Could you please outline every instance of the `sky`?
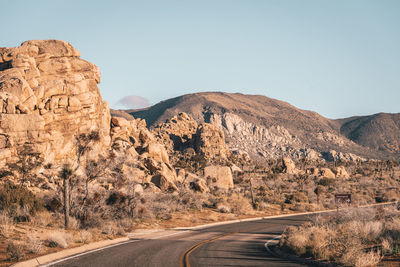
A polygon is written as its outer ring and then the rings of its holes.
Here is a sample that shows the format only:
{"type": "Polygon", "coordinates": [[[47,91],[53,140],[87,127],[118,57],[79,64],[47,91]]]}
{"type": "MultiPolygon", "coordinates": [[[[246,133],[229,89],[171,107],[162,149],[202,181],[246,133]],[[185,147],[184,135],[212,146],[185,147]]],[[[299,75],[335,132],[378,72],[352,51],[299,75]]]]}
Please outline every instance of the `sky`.
{"type": "Polygon", "coordinates": [[[103,77],[99,86],[103,98],[109,102],[111,108],[141,107],[184,94],[206,91],[219,91],[248,94],[258,94],[286,101],[299,108],[315,111],[328,118],[339,118],[383,112],[400,113],[400,0],[233,0],[137,1],[15,0],[2,2],[2,26],[0,30],[0,47],[12,47],[30,39],[61,39],[69,42],[82,53],[81,57],[99,66],[103,77]]]}

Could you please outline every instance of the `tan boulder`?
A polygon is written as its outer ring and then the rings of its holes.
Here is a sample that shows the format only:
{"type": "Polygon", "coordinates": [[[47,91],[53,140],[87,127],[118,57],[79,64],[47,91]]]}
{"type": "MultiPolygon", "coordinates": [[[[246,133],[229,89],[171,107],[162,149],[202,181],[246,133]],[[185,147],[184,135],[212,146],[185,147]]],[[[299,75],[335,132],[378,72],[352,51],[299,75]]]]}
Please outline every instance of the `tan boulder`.
{"type": "Polygon", "coordinates": [[[122,167],[122,172],[127,179],[128,181],[142,183],[146,181],[147,175],[144,171],[138,168],[129,166],[130,165],[124,164],[122,167]]]}
{"type": "Polygon", "coordinates": [[[232,173],[234,173],[238,174],[243,173],[243,170],[236,165],[234,163],[233,165],[232,163],[231,168],[232,173]]]}
{"type": "Polygon", "coordinates": [[[297,173],[298,171],[296,168],[295,164],[292,159],[288,158],[289,157],[285,157],[282,159],[282,163],[283,171],[284,173],[293,174],[297,173]]]}
{"type": "Polygon", "coordinates": [[[203,179],[199,178],[191,182],[190,183],[190,188],[194,190],[202,193],[206,193],[210,192],[210,190],[207,185],[206,181],[203,179]]]}
{"type": "Polygon", "coordinates": [[[143,186],[140,184],[135,184],[133,187],[133,192],[135,196],[139,196],[143,195],[144,191],[143,186]]]}
{"type": "Polygon", "coordinates": [[[334,179],[336,177],[334,173],[333,173],[331,169],[327,168],[321,168],[320,171],[320,176],[326,178],[334,179]]]}
{"type": "Polygon", "coordinates": [[[163,145],[158,143],[152,142],[153,143],[149,143],[146,148],[146,152],[148,152],[149,156],[153,158],[161,161],[165,163],[169,164],[169,158],[166,150],[164,146],[163,145]]]}
{"type": "Polygon", "coordinates": [[[230,168],[226,166],[220,166],[215,165],[211,166],[208,166],[204,168],[204,176],[207,180],[208,185],[214,187],[221,189],[230,189],[234,187],[232,174],[230,168]]]}
{"type": "Polygon", "coordinates": [[[347,172],[344,166],[340,166],[335,168],[336,176],[337,177],[350,178],[350,176],[347,172]]]}
{"type": "Polygon", "coordinates": [[[157,174],[152,177],[151,182],[154,184],[163,191],[173,191],[177,190],[177,188],[170,176],[166,176],[160,173],[161,174],[157,174]]]}
{"type": "Polygon", "coordinates": [[[318,176],[320,172],[318,168],[314,167],[312,168],[310,168],[306,170],[306,174],[308,174],[318,176]]]}

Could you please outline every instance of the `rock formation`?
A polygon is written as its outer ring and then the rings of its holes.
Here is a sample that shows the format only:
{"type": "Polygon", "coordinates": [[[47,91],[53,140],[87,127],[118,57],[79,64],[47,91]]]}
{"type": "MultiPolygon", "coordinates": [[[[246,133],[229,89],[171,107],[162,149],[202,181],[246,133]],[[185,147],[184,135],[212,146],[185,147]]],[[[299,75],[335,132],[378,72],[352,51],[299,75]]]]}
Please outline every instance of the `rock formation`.
{"type": "Polygon", "coordinates": [[[196,134],[198,126],[197,122],[195,121],[185,113],[180,113],[175,116],[156,126],[152,131],[157,138],[166,146],[169,151],[178,150],[182,151],[189,147],[193,147],[194,135],[196,134]]]}
{"type": "Polygon", "coordinates": [[[80,58],[80,53],[67,42],[55,40],[42,41],[36,40],[22,43],[20,47],[10,48],[0,48],[0,165],[13,160],[22,146],[28,144],[34,150],[44,155],[47,162],[58,163],[74,158],[75,154],[75,137],[80,134],[98,130],[100,140],[91,152],[94,154],[98,153],[108,146],[110,142],[109,132],[110,128],[110,118],[108,104],[102,101],[97,85],[100,81],[100,71],[95,65],[80,58]]]}
{"type": "Polygon", "coordinates": [[[282,160],[282,168],[284,173],[291,174],[296,174],[298,171],[294,163],[290,158],[286,157],[285,156],[282,160]]]}
{"type": "Polygon", "coordinates": [[[336,177],[334,173],[333,173],[331,169],[327,168],[321,168],[320,171],[320,176],[324,178],[334,179],[336,177]]]}
{"type": "MultiPolygon", "coordinates": [[[[108,104],[103,102],[97,85],[100,81],[100,71],[95,65],[80,58],[80,53],[67,42],[55,40],[46,40],[42,41],[28,41],[15,48],[0,48],[0,167],[17,159],[20,150],[29,145],[31,153],[40,154],[44,160],[44,164],[50,163],[57,168],[66,162],[77,163],[77,140],[79,136],[98,133],[95,141],[83,160],[90,159],[96,160],[101,154],[121,159],[120,171],[127,181],[134,183],[153,183],[162,190],[177,190],[176,184],[179,179],[169,161],[169,156],[163,144],[158,143],[156,138],[146,127],[145,121],[140,119],[129,120],[119,117],[111,118],[108,104]]],[[[102,184],[105,189],[112,189],[112,184],[102,184]]],[[[45,187],[50,188],[55,187],[46,182],[45,187]]]]}
{"type": "Polygon", "coordinates": [[[146,127],[145,121],[138,119],[129,121],[121,117],[113,117],[111,120],[111,138],[113,151],[120,157],[126,158],[127,164],[124,171],[132,180],[139,183],[147,182],[152,182],[158,187],[163,190],[177,190],[176,184],[179,179],[169,161],[169,157],[164,145],[157,143],[156,139],[150,131],[146,127]]]}
{"type": "Polygon", "coordinates": [[[226,159],[231,153],[226,145],[223,131],[214,125],[207,123],[203,123],[198,125],[196,121],[185,113],[179,113],[179,114],[154,127],[151,131],[160,142],[164,143],[170,153],[174,151],[182,151],[188,148],[192,148],[198,153],[202,155],[207,159],[226,159]]]}
{"type": "Polygon", "coordinates": [[[350,178],[350,176],[346,170],[345,167],[341,166],[337,167],[336,167],[334,171],[335,171],[336,175],[336,177],[349,178],[350,178]]]}
{"type": "Polygon", "coordinates": [[[210,188],[226,189],[230,189],[234,187],[232,173],[230,168],[226,166],[222,166],[212,165],[213,166],[208,166],[204,168],[204,176],[207,180],[207,183],[210,188]]]}

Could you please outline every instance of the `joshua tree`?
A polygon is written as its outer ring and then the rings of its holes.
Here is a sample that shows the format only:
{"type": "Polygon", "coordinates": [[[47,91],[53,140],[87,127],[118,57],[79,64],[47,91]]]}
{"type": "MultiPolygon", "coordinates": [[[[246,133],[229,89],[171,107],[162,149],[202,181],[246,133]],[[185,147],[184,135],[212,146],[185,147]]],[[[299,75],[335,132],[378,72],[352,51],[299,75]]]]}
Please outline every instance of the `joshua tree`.
{"type": "MultiPolygon", "coordinates": [[[[81,134],[76,137],[76,163],[74,167],[69,164],[64,164],[58,176],[63,179],[63,188],[64,206],[65,228],[68,229],[69,225],[69,220],[71,197],[71,191],[72,179],[76,171],[81,167],[82,159],[85,154],[92,149],[93,143],[99,141],[99,135],[98,131],[93,131],[88,134],[81,134]]],[[[89,179],[93,177],[97,177],[96,175],[92,175],[89,179]]]]}
{"type": "Polygon", "coordinates": [[[68,229],[69,227],[69,223],[70,203],[70,185],[71,179],[74,174],[74,170],[72,169],[71,165],[67,164],[64,164],[64,165],[59,174],[59,175],[63,180],[63,187],[64,207],[64,220],[65,228],[68,229]]]}

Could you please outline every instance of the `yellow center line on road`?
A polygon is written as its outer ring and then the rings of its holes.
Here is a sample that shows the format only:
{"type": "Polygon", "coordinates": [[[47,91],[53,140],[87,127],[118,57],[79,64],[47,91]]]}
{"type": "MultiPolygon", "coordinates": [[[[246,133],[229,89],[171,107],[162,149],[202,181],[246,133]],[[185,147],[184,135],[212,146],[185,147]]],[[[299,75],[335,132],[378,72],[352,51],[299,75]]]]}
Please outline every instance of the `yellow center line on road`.
{"type": "MultiPolygon", "coordinates": [[[[226,234],[220,235],[211,239],[205,240],[202,241],[194,245],[181,254],[179,261],[180,263],[180,267],[190,267],[189,257],[192,252],[201,246],[205,244],[209,243],[227,236],[234,235],[241,232],[245,232],[243,230],[241,231],[228,233],[226,234]]],[[[264,226],[259,226],[255,227],[246,229],[246,232],[255,230],[260,229],[266,227],[264,226]]]]}

